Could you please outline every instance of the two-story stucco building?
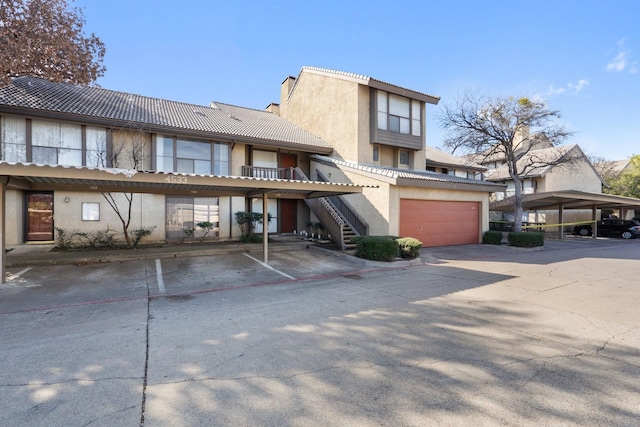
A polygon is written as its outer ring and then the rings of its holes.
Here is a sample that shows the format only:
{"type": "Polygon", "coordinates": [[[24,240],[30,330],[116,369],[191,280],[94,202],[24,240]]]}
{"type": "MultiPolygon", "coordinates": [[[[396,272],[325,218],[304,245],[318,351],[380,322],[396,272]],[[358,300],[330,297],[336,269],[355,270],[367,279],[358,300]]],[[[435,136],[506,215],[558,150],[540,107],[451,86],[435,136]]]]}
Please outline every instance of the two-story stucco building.
{"type": "Polygon", "coordinates": [[[270,109],[291,122],[328,142],[334,149],[333,155],[311,155],[310,169],[313,178],[342,182],[367,184],[378,188],[364,188],[362,194],[343,197],[351,208],[367,220],[369,234],[408,236],[418,238],[426,246],[478,243],[489,222],[489,197],[492,192],[504,190],[502,185],[476,179],[475,175],[462,177],[426,170],[426,117],[429,107],[440,102],[438,97],[391,84],[363,75],[304,66],[296,77],[287,77],[281,85],[281,102],[270,109]]]}

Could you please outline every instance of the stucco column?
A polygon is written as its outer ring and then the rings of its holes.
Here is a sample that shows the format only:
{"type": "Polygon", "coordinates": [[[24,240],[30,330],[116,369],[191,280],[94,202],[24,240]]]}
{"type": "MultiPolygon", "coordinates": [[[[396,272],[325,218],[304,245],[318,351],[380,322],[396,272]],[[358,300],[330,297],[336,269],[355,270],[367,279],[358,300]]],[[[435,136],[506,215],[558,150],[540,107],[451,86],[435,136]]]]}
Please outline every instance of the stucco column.
{"type": "Polygon", "coordinates": [[[5,216],[5,196],[6,186],[4,182],[0,182],[0,253],[0,283],[5,283],[6,281],[5,275],[6,269],[6,265],[5,224],[6,217],[5,216]]]}
{"type": "Polygon", "coordinates": [[[263,195],[263,241],[264,263],[268,265],[268,197],[266,191],[263,195]]]}

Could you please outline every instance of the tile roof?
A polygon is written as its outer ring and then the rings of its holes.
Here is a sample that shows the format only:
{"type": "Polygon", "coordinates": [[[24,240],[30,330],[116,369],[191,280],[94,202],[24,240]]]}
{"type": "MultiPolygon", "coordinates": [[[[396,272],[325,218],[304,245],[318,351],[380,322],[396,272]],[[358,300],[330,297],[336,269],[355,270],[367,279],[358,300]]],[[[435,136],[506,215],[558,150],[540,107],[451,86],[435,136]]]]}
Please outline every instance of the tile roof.
{"type": "Polygon", "coordinates": [[[437,164],[445,166],[451,166],[463,169],[486,171],[487,168],[478,164],[474,163],[469,159],[464,157],[460,157],[450,154],[438,149],[427,146],[425,149],[427,164],[435,165],[437,164]]]}
{"type": "Polygon", "coordinates": [[[339,166],[344,166],[355,170],[369,173],[397,180],[420,182],[419,181],[450,185],[463,184],[487,188],[492,188],[492,191],[502,191],[503,185],[485,181],[459,177],[451,175],[423,170],[405,169],[379,166],[375,165],[361,164],[349,161],[341,160],[325,156],[313,155],[312,159],[321,161],[339,166]]]}
{"type": "MultiPolygon", "coordinates": [[[[563,157],[569,155],[577,157],[581,156],[584,157],[582,151],[577,144],[565,146],[558,146],[541,149],[533,150],[525,154],[517,163],[519,170],[524,170],[525,165],[530,165],[521,176],[521,178],[532,178],[544,176],[555,166],[549,163],[556,162],[563,157]]],[[[486,179],[489,181],[500,181],[511,180],[509,173],[508,165],[505,163],[488,174],[486,179]]]]}
{"type": "Polygon", "coordinates": [[[329,154],[333,148],[326,142],[273,113],[219,103],[213,103],[209,107],[149,97],[99,88],[63,83],[55,83],[35,77],[20,77],[12,80],[11,84],[0,88],[0,110],[9,111],[35,110],[45,115],[57,115],[88,122],[114,125],[143,127],[158,131],[169,130],[211,137],[220,137],[244,139],[276,146],[287,146],[318,153],[329,154]]]}

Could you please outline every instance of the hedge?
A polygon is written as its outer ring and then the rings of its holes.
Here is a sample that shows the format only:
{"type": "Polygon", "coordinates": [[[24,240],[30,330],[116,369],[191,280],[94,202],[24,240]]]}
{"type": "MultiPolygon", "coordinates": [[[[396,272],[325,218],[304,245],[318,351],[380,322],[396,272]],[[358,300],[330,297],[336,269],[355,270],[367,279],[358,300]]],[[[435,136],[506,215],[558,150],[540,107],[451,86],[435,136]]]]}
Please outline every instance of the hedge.
{"type": "Polygon", "coordinates": [[[520,247],[529,247],[544,246],[544,237],[543,233],[539,232],[512,232],[508,234],[508,240],[510,245],[520,247]]]}
{"type": "Polygon", "coordinates": [[[484,232],[482,243],[485,244],[489,244],[500,245],[503,237],[503,235],[502,231],[491,230],[484,232]]]}

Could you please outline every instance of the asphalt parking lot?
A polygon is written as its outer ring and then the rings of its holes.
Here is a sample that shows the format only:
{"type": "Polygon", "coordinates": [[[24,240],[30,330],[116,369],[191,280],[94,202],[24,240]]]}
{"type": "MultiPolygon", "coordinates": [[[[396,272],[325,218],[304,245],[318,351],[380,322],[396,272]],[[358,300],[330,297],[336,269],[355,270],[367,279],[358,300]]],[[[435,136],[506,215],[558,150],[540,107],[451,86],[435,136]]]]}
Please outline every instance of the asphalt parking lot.
{"type": "Polygon", "coordinates": [[[80,258],[74,262],[33,262],[14,254],[6,283],[0,286],[0,336],[3,358],[0,374],[0,425],[25,426],[123,425],[168,426],[216,425],[245,426],[325,426],[524,425],[637,425],[640,418],[640,262],[640,240],[571,238],[531,250],[503,246],[473,245],[423,249],[419,261],[373,264],[342,254],[296,243],[272,248],[268,265],[262,264],[260,250],[182,254],[144,253],[135,257],[80,258]]]}

